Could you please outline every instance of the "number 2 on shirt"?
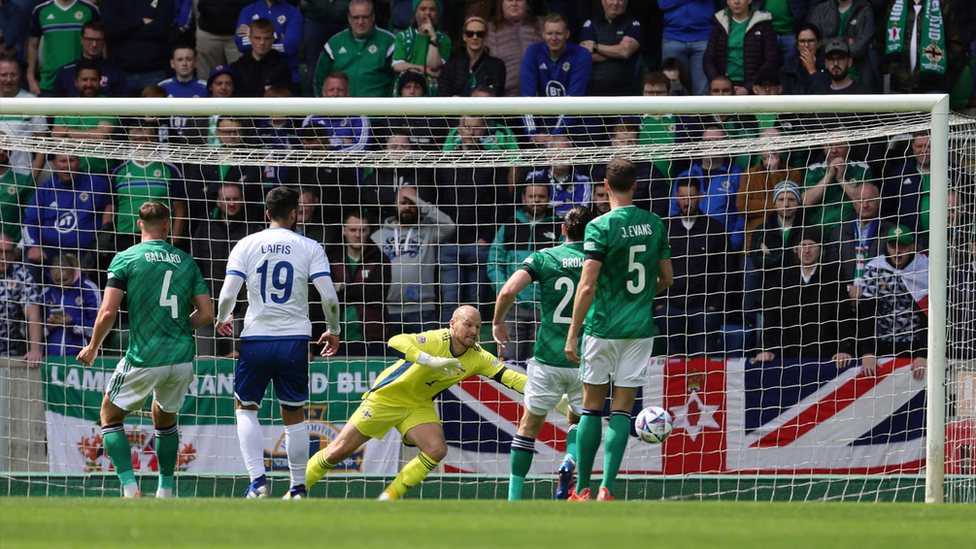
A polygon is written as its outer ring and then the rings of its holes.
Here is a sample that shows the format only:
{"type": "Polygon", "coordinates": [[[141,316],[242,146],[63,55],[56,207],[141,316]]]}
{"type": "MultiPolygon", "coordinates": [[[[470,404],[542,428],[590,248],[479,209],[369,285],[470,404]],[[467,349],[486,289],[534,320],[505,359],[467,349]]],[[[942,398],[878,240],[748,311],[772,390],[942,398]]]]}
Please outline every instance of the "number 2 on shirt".
{"type": "MultiPolygon", "coordinates": [[[[278,294],[272,291],[270,297],[273,302],[279,304],[287,302],[291,295],[294,276],[294,268],[288,261],[281,261],[274,265],[271,275],[271,283],[274,289],[282,292],[278,294]],[[281,281],[281,275],[284,270],[284,281],[281,281]]],[[[261,275],[260,288],[262,303],[267,301],[268,263],[267,259],[256,271],[261,275]]]]}

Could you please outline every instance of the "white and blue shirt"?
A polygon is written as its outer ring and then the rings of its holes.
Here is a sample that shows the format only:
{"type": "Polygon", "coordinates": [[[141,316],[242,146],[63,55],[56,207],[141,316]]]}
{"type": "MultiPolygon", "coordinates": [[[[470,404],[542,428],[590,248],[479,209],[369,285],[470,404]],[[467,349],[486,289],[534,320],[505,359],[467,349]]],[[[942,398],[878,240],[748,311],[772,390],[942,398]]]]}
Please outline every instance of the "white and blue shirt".
{"type": "Polygon", "coordinates": [[[246,237],[238,242],[229,255],[226,270],[227,276],[235,275],[244,278],[248,297],[248,307],[241,336],[242,340],[256,339],[307,338],[311,336],[312,325],[309,319],[308,288],[310,282],[320,277],[330,277],[327,283],[332,284],[329,263],[320,244],[285,228],[270,228],[246,237]]]}

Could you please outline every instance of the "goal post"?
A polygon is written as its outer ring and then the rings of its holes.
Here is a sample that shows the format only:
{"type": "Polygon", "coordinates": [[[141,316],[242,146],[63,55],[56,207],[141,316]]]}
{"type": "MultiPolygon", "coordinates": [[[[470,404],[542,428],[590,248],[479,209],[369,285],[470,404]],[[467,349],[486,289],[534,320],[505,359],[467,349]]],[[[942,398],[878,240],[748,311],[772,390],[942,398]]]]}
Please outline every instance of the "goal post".
{"type": "MultiPolygon", "coordinates": [[[[874,117],[856,128],[840,127],[844,140],[882,141],[924,130],[930,135],[930,161],[928,245],[928,321],[924,451],[924,502],[946,502],[946,391],[950,352],[947,348],[950,259],[949,219],[940,213],[950,211],[950,166],[952,150],[975,163],[966,167],[971,178],[976,171],[976,123],[950,113],[948,95],[863,95],[838,97],[814,96],[710,97],[405,98],[376,99],[356,98],[233,98],[229,99],[115,98],[3,99],[0,103],[0,121],[8,117],[77,117],[97,114],[116,117],[269,117],[341,116],[444,118],[469,114],[485,117],[558,116],[566,114],[581,117],[629,117],[645,115],[754,114],[803,114],[815,118],[846,114],[851,120],[874,117]]],[[[574,167],[604,164],[618,155],[646,161],[699,159],[709,154],[756,157],[764,151],[797,150],[808,153],[830,144],[837,136],[821,126],[772,140],[755,134],[717,144],[700,141],[573,147],[570,152],[534,147],[526,139],[519,150],[441,151],[439,146],[395,154],[377,147],[356,150],[342,147],[317,151],[249,146],[233,150],[161,141],[136,147],[123,140],[107,141],[6,133],[0,128],[0,149],[108,158],[119,162],[135,158],[153,162],[262,167],[269,165],[294,168],[379,169],[400,164],[417,168],[488,168],[500,172],[511,168],[529,170],[561,160],[574,167]]],[[[762,489],[760,480],[752,489],[739,488],[737,483],[766,474],[777,467],[739,465],[740,473],[711,475],[707,467],[672,473],[659,464],[667,459],[656,449],[646,462],[662,467],[654,472],[680,485],[677,496],[669,496],[669,487],[661,488],[660,497],[722,497],[722,493],[743,491],[750,500],[762,489]],[[695,488],[714,481],[714,488],[695,488]]],[[[441,473],[459,485],[480,483],[484,477],[499,485],[507,479],[507,454],[500,453],[487,463],[477,463],[484,455],[461,444],[448,455],[452,463],[441,473]]],[[[479,402],[472,394],[483,389],[475,388],[460,396],[448,393],[454,421],[463,422],[473,408],[482,422],[511,422],[508,402],[519,403],[517,395],[500,394],[495,402],[479,402]]],[[[814,465],[791,472],[797,486],[804,488],[822,473],[828,485],[847,482],[830,469],[814,465]]],[[[673,374],[662,358],[653,374],[664,380],[653,397],[668,398],[668,376],[703,377],[696,382],[707,383],[708,368],[673,374]]],[[[368,367],[351,366],[343,382],[352,390],[359,390],[372,378],[368,367]]],[[[953,477],[974,497],[976,481],[958,472],[953,477]]],[[[721,375],[741,379],[748,375],[744,362],[721,375]]],[[[852,476],[867,483],[876,467],[849,467],[865,473],[852,476]]],[[[213,365],[213,378],[227,383],[226,372],[213,365]]],[[[476,498],[502,492],[475,487],[476,498]]],[[[637,466],[636,494],[644,493],[638,488],[645,470],[637,466]]],[[[512,203],[496,204],[514,209],[519,203],[518,194],[511,194],[512,203]]],[[[547,450],[547,460],[558,453],[561,441],[547,450]]],[[[703,391],[695,406],[710,406],[703,391]]],[[[218,477],[227,470],[221,469],[200,474],[218,477]]],[[[331,230],[337,233],[342,220],[331,220],[331,230]]],[[[565,419],[553,428],[554,433],[564,432],[565,419]]],[[[0,469],[0,479],[17,477],[0,469]]],[[[207,413],[219,416],[220,403],[207,413]]],[[[743,396],[742,415],[750,413],[743,396]]],[[[492,293],[481,306],[495,302],[492,293]]],[[[0,391],[0,414],[6,409],[0,391]]],[[[210,281],[219,289],[222,278],[210,281]]],[[[480,438],[469,446],[481,448],[480,438]]],[[[750,456],[748,448],[737,455],[750,456]]],[[[699,454],[685,459],[702,460],[699,454]]]]}

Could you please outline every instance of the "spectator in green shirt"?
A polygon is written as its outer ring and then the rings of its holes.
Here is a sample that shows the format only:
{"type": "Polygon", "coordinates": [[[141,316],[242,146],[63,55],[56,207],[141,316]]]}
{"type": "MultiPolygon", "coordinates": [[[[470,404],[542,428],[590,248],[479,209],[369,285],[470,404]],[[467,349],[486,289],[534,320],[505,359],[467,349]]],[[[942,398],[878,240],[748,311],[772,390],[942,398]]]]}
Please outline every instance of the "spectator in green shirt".
{"type": "MultiPolygon", "coordinates": [[[[52,137],[61,139],[98,140],[111,140],[120,122],[115,116],[95,115],[69,116],[59,116],[55,117],[52,129],[52,137]]],[[[93,98],[101,96],[101,73],[98,62],[88,59],[77,62],[75,76],[75,85],[78,89],[79,97],[86,98],[93,98]]],[[[104,158],[84,157],[81,163],[81,170],[96,175],[105,175],[109,172],[111,161],[104,158]]]]}
{"type": "Polygon", "coordinates": [[[852,203],[855,198],[856,189],[862,183],[873,180],[872,172],[866,163],[849,159],[850,145],[845,142],[830,143],[824,147],[826,157],[824,161],[808,165],[802,193],[802,203],[806,211],[806,221],[809,226],[821,226],[822,233],[829,234],[844,221],[853,220],[856,216],[852,203]]]}
{"type": "Polygon", "coordinates": [[[343,71],[349,78],[352,97],[390,97],[394,74],[391,68],[391,60],[394,50],[395,38],[393,34],[376,26],[375,12],[371,0],[353,0],[349,5],[348,19],[350,27],[340,32],[329,39],[315,67],[313,91],[316,96],[321,96],[321,91],[327,74],[333,71],[343,71]]]}
{"type": "Polygon", "coordinates": [[[393,71],[399,74],[410,69],[415,69],[422,72],[428,80],[427,91],[429,96],[437,96],[437,83],[444,65],[450,57],[452,46],[451,38],[437,29],[439,23],[438,18],[440,7],[440,0],[413,0],[414,16],[411,26],[397,34],[392,62],[393,71]]]}
{"type": "Polygon", "coordinates": [[[9,150],[0,149],[0,232],[9,236],[14,243],[19,242],[21,238],[21,223],[25,209],[35,191],[35,186],[33,178],[30,174],[17,172],[10,164],[9,150]]]}
{"type": "Polygon", "coordinates": [[[717,76],[726,75],[733,81],[736,95],[747,95],[755,82],[755,75],[764,68],[781,69],[781,57],[771,15],[765,11],[752,9],[752,0],[727,0],[728,8],[714,14],[714,26],[707,45],[703,60],[703,68],[710,82],[717,76]]]}

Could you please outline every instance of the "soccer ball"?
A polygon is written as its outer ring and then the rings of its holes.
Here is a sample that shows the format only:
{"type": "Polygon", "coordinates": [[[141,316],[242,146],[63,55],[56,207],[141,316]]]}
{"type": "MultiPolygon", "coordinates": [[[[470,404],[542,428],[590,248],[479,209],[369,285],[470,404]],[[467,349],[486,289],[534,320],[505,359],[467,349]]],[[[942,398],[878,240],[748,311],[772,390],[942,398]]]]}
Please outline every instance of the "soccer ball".
{"type": "Polygon", "coordinates": [[[672,431],[672,418],[666,410],[660,407],[654,406],[649,406],[641,411],[636,418],[635,427],[637,435],[642,441],[653,444],[659,444],[664,442],[670,435],[672,431]]]}

